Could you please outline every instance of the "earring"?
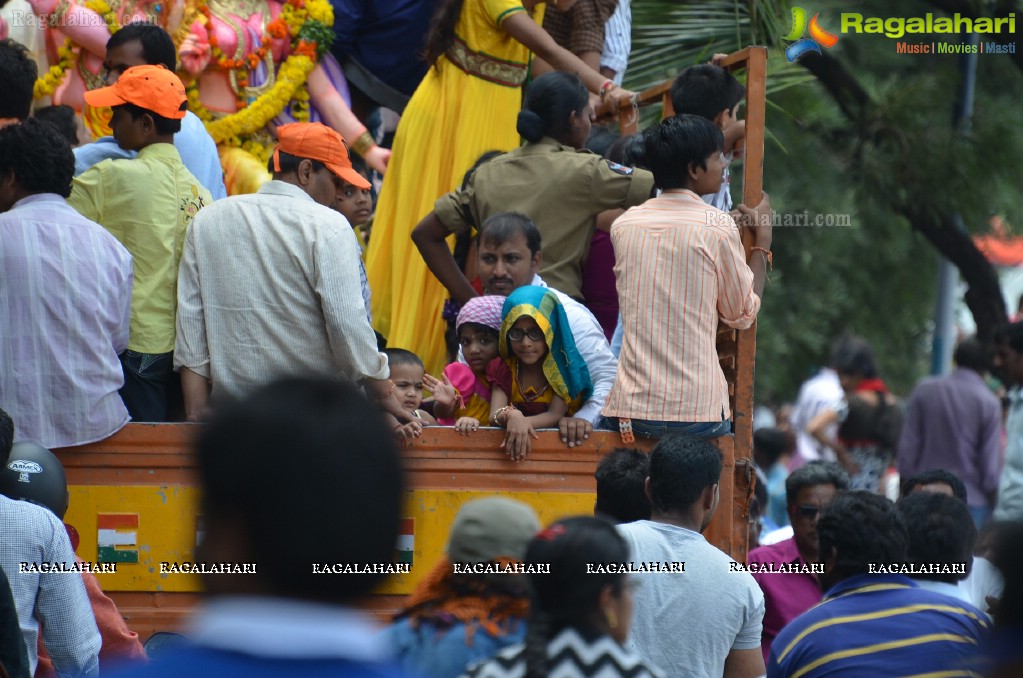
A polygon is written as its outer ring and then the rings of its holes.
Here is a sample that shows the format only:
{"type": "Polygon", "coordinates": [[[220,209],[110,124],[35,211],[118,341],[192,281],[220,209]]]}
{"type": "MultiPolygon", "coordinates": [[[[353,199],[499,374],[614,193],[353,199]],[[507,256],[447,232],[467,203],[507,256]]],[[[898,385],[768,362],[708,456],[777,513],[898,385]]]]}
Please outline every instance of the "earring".
{"type": "Polygon", "coordinates": [[[619,621],[617,615],[613,609],[607,608],[605,611],[605,617],[609,628],[614,629],[618,627],[619,621]]]}

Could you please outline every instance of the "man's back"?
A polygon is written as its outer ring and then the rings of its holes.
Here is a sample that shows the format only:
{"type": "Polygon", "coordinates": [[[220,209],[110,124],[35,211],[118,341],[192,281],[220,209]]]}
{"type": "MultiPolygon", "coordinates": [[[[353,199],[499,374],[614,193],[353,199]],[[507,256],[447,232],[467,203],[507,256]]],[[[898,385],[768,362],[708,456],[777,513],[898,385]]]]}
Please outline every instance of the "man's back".
{"type": "MultiPolygon", "coordinates": [[[[212,195],[214,200],[222,199],[227,195],[216,145],[199,118],[188,110],[182,121],[181,131],[174,135],[174,146],[178,151],[184,165],[212,195]]],[[[73,149],[75,157],[75,176],[78,176],[100,162],[107,159],[134,159],[138,154],[120,148],[112,136],[104,136],[93,142],[73,149]]]]}
{"type": "Polygon", "coordinates": [[[685,572],[672,574],[656,573],[643,574],[634,595],[634,617],[627,647],[675,678],[721,676],[730,650],[755,650],[760,647],[764,604],[763,594],[747,572],[732,572],[732,559],[710,544],[698,533],[683,528],[650,521],[639,521],[619,526],[619,531],[629,544],[633,563],[685,561],[685,572]]]}
{"type": "Polygon", "coordinates": [[[98,669],[98,657],[101,641],[81,576],[74,572],[20,572],[19,565],[24,562],[42,567],[54,563],[73,569],[76,561],[63,525],[49,510],[27,502],[14,500],[0,495],[0,525],[4,526],[0,536],[0,565],[8,575],[31,668],[34,673],[37,661],[37,642],[41,621],[43,637],[57,672],[68,675],[95,675],[98,669]]]}
{"type": "Polygon", "coordinates": [[[135,273],[132,301],[131,335],[128,348],[143,354],[160,354],[172,351],[175,339],[175,288],[185,232],[188,224],[201,209],[212,202],[212,196],[185,167],[172,144],[156,143],[143,148],[136,159],[104,161],[75,178],[69,202],[78,212],[100,224],[114,235],[132,254],[135,273]]]}
{"type": "Polygon", "coordinates": [[[348,224],[339,214],[314,202],[300,188],[278,180],[265,184],[258,193],[221,200],[201,212],[188,231],[179,282],[179,331],[174,364],[195,369],[207,364],[215,395],[242,395],[278,377],[290,374],[316,374],[337,378],[388,377],[386,358],[377,352],[360,290],[358,243],[348,224]]]}
{"type": "Polygon", "coordinates": [[[790,418],[797,437],[797,455],[793,460],[792,468],[817,459],[831,460],[833,453],[811,436],[805,429],[818,414],[826,410],[838,408],[844,399],[844,393],[836,372],[830,368],[824,368],[801,386],[790,418]]]}
{"type": "Polygon", "coordinates": [[[860,575],[843,581],[829,590],[823,602],[792,621],[774,641],[768,666],[768,678],[798,675],[804,678],[843,676],[975,675],[967,672],[988,625],[983,614],[968,604],[941,594],[917,588],[911,580],[900,575],[860,575]]]}
{"type": "Polygon", "coordinates": [[[958,368],[947,376],[923,380],[915,389],[907,407],[897,456],[900,475],[906,478],[928,470],[941,469],[951,472],[966,484],[968,504],[972,506],[984,506],[997,489],[1000,470],[1001,422],[1001,406],[996,396],[988,389],[980,375],[968,368],[958,368]]]}
{"type": "Polygon", "coordinates": [[[715,349],[718,322],[743,330],[753,323],[761,302],[753,291],[753,274],[746,261],[736,224],[728,215],[706,205],[694,192],[679,189],[664,194],[630,210],[616,220],[611,233],[617,259],[615,269],[620,296],[624,339],[616,382],[604,411],[604,415],[662,421],[702,422],[721,421],[729,416],[728,386],[715,349]]]}
{"type": "Polygon", "coordinates": [[[9,412],[16,423],[16,440],[30,440],[51,448],[89,443],[109,436],[128,422],[128,414],[117,392],[124,382],[117,355],[127,347],[132,283],[131,255],[110,234],[72,209],[60,196],[51,193],[28,196],[0,217],[0,351],[5,360],[0,366],[0,407],[9,412]]]}

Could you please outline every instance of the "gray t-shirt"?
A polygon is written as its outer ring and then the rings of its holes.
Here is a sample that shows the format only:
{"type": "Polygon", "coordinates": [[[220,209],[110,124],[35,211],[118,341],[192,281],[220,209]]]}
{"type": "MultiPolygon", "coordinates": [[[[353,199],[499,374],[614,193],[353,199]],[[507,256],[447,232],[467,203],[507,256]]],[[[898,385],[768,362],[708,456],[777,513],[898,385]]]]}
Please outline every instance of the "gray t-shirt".
{"type": "Polygon", "coordinates": [[[629,545],[632,561],[638,564],[653,561],[668,562],[685,561],[684,573],[646,573],[635,575],[640,583],[634,594],[633,619],[627,649],[634,652],[676,678],[704,678],[721,676],[728,653],[732,650],[756,649],[760,647],[765,606],[763,594],[749,572],[731,571],[732,558],[710,544],[700,533],[683,528],[650,521],[639,521],[617,527],[629,545]]]}

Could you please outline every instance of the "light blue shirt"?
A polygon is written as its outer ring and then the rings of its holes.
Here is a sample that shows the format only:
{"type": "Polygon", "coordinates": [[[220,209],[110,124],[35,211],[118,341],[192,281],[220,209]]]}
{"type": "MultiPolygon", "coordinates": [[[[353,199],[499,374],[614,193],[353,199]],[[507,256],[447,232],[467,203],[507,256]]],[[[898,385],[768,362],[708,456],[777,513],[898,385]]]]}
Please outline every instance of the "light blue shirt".
{"type": "MultiPolygon", "coordinates": [[[[182,121],[181,131],[174,135],[174,146],[178,151],[185,166],[212,195],[215,201],[227,196],[222,170],[216,145],[199,118],[189,110],[182,121]]],[[[135,159],[137,152],[125,150],[119,147],[112,136],[104,136],[93,143],[74,148],[76,177],[94,165],[106,159],[135,159]]]]}

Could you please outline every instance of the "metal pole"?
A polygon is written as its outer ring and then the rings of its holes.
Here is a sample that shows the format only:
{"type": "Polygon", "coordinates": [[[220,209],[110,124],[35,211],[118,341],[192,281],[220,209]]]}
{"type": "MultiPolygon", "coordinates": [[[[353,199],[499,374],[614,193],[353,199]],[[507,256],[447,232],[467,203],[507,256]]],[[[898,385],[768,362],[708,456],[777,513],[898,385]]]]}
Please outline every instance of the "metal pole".
{"type": "MultiPolygon", "coordinates": [[[[959,278],[958,269],[947,259],[943,257],[939,265],[937,287],[937,296],[934,315],[935,329],[933,340],[931,375],[941,375],[950,371],[955,340],[954,313],[957,300],[957,290],[959,278]]],[[[968,133],[971,127],[974,101],[977,59],[977,53],[965,53],[960,56],[960,70],[962,78],[958,99],[953,107],[952,124],[954,129],[962,134],[968,133]]],[[[953,217],[957,229],[966,230],[961,215],[957,214],[953,217]]],[[[979,35],[971,32],[968,44],[976,47],[979,42],[979,35]]]]}

